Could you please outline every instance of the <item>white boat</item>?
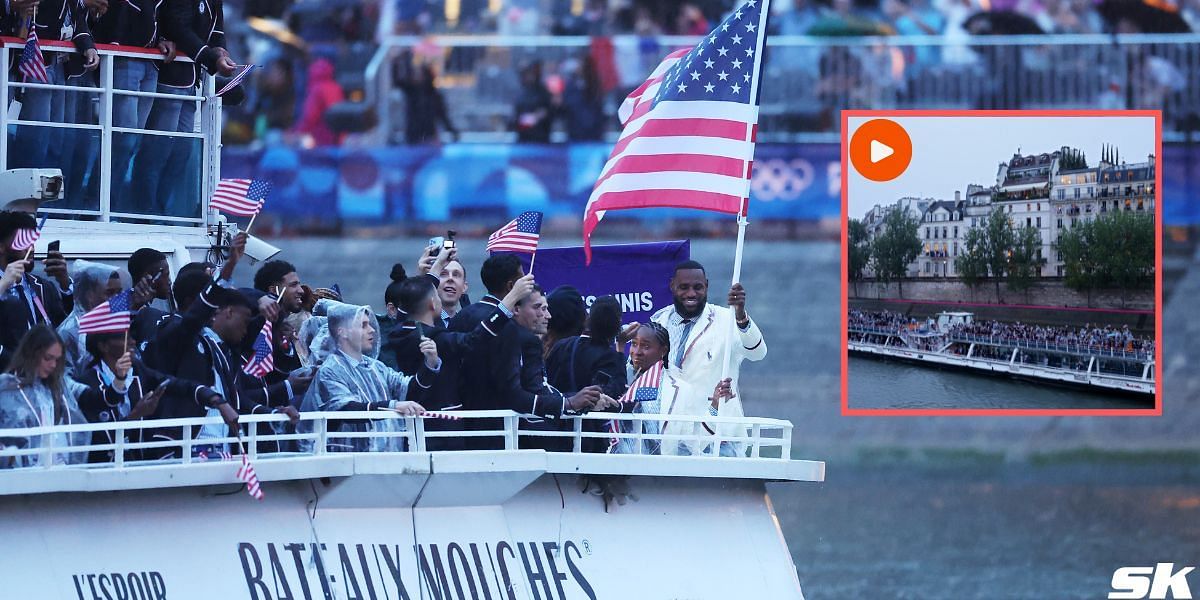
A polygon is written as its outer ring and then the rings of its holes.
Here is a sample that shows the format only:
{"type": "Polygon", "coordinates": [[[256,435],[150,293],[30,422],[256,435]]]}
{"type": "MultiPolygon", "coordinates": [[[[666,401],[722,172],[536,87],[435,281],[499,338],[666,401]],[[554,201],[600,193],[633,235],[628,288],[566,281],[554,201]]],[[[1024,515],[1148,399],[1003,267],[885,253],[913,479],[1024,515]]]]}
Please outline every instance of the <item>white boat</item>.
{"type": "MultiPolygon", "coordinates": [[[[378,413],[303,414],[312,431],[279,439],[308,441],[312,450],[259,455],[256,422],[284,420],[282,416],[243,416],[249,459],[265,494],[261,501],[248,497],[237,474],[242,461],[192,460],[189,441],[126,444],[125,432],[146,427],[200,428],[206,419],[91,424],[0,431],[0,464],[36,454],[39,466],[0,469],[0,527],[5,541],[0,570],[4,598],[103,600],[226,599],[388,599],[803,598],[796,571],[766,491],[765,482],[821,482],[825,463],[791,458],[791,423],[776,420],[704,418],[708,422],[737,422],[746,435],[723,441],[745,445],[745,457],[589,454],[579,450],[585,434],[581,422],[610,415],[575,417],[572,453],[520,450],[516,413],[472,413],[468,418],[502,417],[502,450],[426,452],[423,419],[407,420],[407,451],[387,453],[325,452],[330,421],[401,417],[378,413]],[[57,432],[111,430],[117,443],[93,447],[54,447],[57,432]],[[126,451],[174,445],[185,458],[171,462],[126,461],[126,451]],[[103,464],[61,464],[59,458],[90,449],[114,451],[114,461],[103,464]],[[582,482],[608,496],[581,493],[582,482]]],[[[98,205],[63,209],[52,203],[50,173],[28,173],[44,195],[7,204],[51,214],[35,250],[40,254],[57,239],[66,258],[121,262],[139,247],[153,247],[167,254],[172,269],[222,250],[235,230],[206,205],[220,175],[220,102],[208,77],[203,94],[192,97],[201,110],[196,132],[172,134],[112,127],[113,97],[142,94],[112,88],[114,56],[161,59],[153,53],[101,45],[98,124],[28,123],[0,110],[0,131],[15,127],[55,127],[96,134],[101,150],[94,175],[100,177],[98,205]],[[115,169],[110,152],[114,132],[194,139],[201,152],[203,176],[195,190],[198,214],[183,217],[114,211],[109,181],[115,169]]],[[[15,89],[33,85],[0,80],[0,97],[6,105],[15,89]]],[[[0,63],[22,48],[20,40],[0,43],[0,63]]],[[[47,41],[42,50],[51,55],[71,50],[69,43],[47,41]]],[[[0,135],[0,164],[6,164],[12,150],[0,135]]],[[[260,245],[247,254],[264,260],[274,249],[260,245]]],[[[623,414],[622,419],[655,418],[623,414]]]]}
{"type": "MultiPolygon", "coordinates": [[[[447,432],[424,432],[422,418],[407,418],[407,453],[325,452],[330,424],[345,419],[402,418],[378,411],[369,413],[304,414],[313,432],[278,437],[312,440],[310,452],[257,454],[256,443],[273,438],[244,425],[247,450],[265,496],[260,502],[248,496],[236,475],[242,461],[126,461],[126,450],[177,445],[188,458],[191,441],[126,444],[123,433],[144,427],[199,427],[205,418],[81,425],[0,431],[0,438],[9,441],[0,458],[37,454],[43,466],[0,470],[0,529],[5,532],[5,560],[0,562],[6,597],[83,599],[202,598],[298,599],[401,598],[803,598],[796,570],[764,486],[767,481],[816,482],[824,479],[824,463],[791,459],[791,423],[743,417],[746,436],[724,439],[746,445],[746,457],[587,454],[579,451],[585,437],[610,435],[581,432],[582,421],[616,415],[588,415],[575,421],[572,453],[517,449],[518,439],[534,433],[517,430],[517,414],[484,411],[471,416],[504,418],[503,451],[424,452],[425,441],[447,432]],[[20,449],[14,439],[54,439],[53,432],[114,430],[116,443],[85,447],[20,449]],[[117,460],[105,464],[55,465],[56,456],[83,450],[113,450],[117,460]],[[609,501],[582,490],[583,482],[616,495],[609,501]]],[[[243,416],[243,424],[285,420],[277,415],[243,416]]],[[[650,419],[654,416],[620,415],[621,419],[650,419]]]]}
{"type": "Polygon", "coordinates": [[[903,360],[938,367],[958,368],[974,372],[1084,388],[1096,391],[1151,398],[1155,393],[1155,359],[1152,353],[1122,351],[1084,346],[1022,341],[1009,338],[962,334],[951,331],[948,326],[973,322],[972,313],[943,313],[925,323],[896,328],[848,326],[848,351],[856,355],[903,360]]]}

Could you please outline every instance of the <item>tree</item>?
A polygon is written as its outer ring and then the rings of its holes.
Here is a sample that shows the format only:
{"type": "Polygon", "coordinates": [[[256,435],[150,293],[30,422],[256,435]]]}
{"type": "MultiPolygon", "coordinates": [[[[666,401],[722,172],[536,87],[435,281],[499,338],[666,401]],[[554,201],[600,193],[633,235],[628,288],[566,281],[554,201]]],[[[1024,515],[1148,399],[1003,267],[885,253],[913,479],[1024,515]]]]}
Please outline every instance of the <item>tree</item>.
{"type": "Polygon", "coordinates": [[[1106,287],[1120,288],[1123,307],[1129,291],[1151,285],[1153,280],[1154,260],[1154,232],[1153,219],[1149,214],[1118,211],[1106,216],[1100,216],[1090,222],[1079,223],[1060,234],[1057,244],[1064,266],[1066,286],[1086,294],[1089,307],[1092,303],[1092,291],[1106,287]]]}
{"type": "Polygon", "coordinates": [[[1007,276],[1008,287],[1016,291],[1026,291],[1030,288],[1037,277],[1045,261],[1044,257],[1039,257],[1038,252],[1041,246],[1041,238],[1038,229],[1031,227],[1020,227],[1013,236],[1014,244],[1011,250],[1007,276]]]}
{"type": "Polygon", "coordinates": [[[1103,285],[1102,267],[1100,263],[1101,254],[1096,245],[1094,237],[1095,231],[1094,223],[1085,223],[1062,231],[1059,235],[1056,247],[1064,264],[1065,285],[1074,290],[1086,293],[1088,307],[1092,306],[1092,292],[1103,285]]]}
{"type": "Polygon", "coordinates": [[[848,276],[854,287],[854,295],[858,297],[857,284],[864,276],[864,271],[870,261],[871,248],[867,226],[862,221],[855,219],[850,219],[848,223],[848,276]]]}
{"type": "Polygon", "coordinates": [[[1121,290],[1121,300],[1124,307],[1129,290],[1148,287],[1153,281],[1155,239],[1153,219],[1148,213],[1139,214],[1127,211],[1117,211],[1106,217],[1096,219],[1090,223],[1099,255],[1100,271],[1105,281],[1121,290]]]}
{"type": "Polygon", "coordinates": [[[1000,303],[1000,279],[1006,275],[1009,264],[1009,258],[1014,246],[1014,234],[1012,226],[1002,207],[996,206],[986,219],[983,225],[982,252],[988,275],[994,280],[996,299],[1000,303]]]}
{"type": "Polygon", "coordinates": [[[963,252],[956,258],[955,263],[956,270],[965,284],[973,290],[982,283],[987,276],[987,263],[985,245],[985,233],[983,228],[973,227],[966,232],[963,252]]]}
{"type": "Polygon", "coordinates": [[[909,264],[914,261],[922,249],[922,245],[917,235],[918,221],[898,206],[893,206],[883,220],[883,231],[876,238],[870,247],[871,266],[877,278],[887,283],[895,279],[899,285],[899,297],[903,297],[902,281],[907,275],[909,264]]]}

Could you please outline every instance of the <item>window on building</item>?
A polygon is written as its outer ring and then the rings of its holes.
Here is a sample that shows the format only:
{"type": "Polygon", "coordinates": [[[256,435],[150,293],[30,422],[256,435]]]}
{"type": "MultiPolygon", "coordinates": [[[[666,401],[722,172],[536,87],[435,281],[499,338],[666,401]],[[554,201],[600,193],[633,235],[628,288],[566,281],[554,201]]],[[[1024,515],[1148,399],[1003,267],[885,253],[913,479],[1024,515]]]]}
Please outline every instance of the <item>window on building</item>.
{"type": "Polygon", "coordinates": [[[1057,221],[1057,228],[1059,229],[1063,228],[1063,222],[1062,218],[1058,218],[1057,221]]]}
{"type": "Polygon", "coordinates": [[[958,226],[954,226],[953,229],[953,234],[955,238],[958,238],[959,235],[958,230],[958,226]]]}
{"type": "Polygon", "coordinates": [[[942,238],[944,239],[948,237],[947,235],[948,231],[947,227],[943,226],[942,229],[941,234],[942,232],[942,238]]]}
{"type": "Polygon", "coordinates": [[[1060,188],[1057,192],[1057,199],[1059,200],[1063,200],[1065,196],[1065,190],[1064,190],[1060,188]]]}
{"type": "Polygon", "coordinates": [[[1036,226],[1040,229],[1042,226],[1042,219],[1040,216],[1036,218],[1036,226]]]}
{"type": "Polygon", "coordinates": [[[1080,188],[1076,187],[1078,188],[1074,188],[1074,198],[1079,200],[1080,196],[1080,188]]]}

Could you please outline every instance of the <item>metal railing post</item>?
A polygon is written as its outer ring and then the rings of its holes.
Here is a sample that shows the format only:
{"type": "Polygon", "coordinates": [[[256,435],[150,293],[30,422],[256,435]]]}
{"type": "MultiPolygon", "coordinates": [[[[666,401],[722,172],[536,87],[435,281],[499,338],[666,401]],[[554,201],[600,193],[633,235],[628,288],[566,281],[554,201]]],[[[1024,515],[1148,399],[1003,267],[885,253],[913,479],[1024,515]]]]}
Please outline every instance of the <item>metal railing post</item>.
{"type": "Polygon", "coordinates": [[[44,448],[42,466],[44,469],[53,466],[53,460],[55,452],[56,442],[55,435],[51,434],[42,434],[44,441],[44,448]]]}
{"type": "Polygon", "coordinates": [[[326,417],[322,416],[314,421],[314,428],[315,438],[313,441],[313,455],[324,455],[327,451],[327,441],[328,421],[326,417]]]}
{"type": "Polygon", "coordinates": [[[424,419],[420,418],[414,418],[413,421],[412,436],[413,434],[412,442],[416,452],[426,452],[427,444],[425,434],[424,419]]]}
{"type": "Polygon", "coordinates": [[[101,131],[100,142],[100,221],[105,222],[110,221],[112,187],[111,183],[113,170],[112,157],[113,135],[112,129],[113,125],[112,117],[114,96],[113,92],[115,56],[110,55],[101,55],[100,82],[102,86],[100,120],[101,131]]]}
{"type": "Polygon", "coordinates": [[[518,417],[514,416],[504,416],[504,428],[505,450],[514,450],[518,448],[518,417]]]}
{"type": "MultiPolygon", "coordinates": [[[[246,424],[247,436],[248,454],[253,459],[257,458],[257,431],[259,423],[255,422],[246,424]]],[[[240,429],[240,424],[238,426],[240,429]]]]}
{"type": "Polygon", "coordinates": [[[126,430],[122,422],[117,422],[116,429],[114,434],[116,442],[116,446],[114,450],[114,463],[116,467],[120,468],[124,466],[124,448],[126,440],[126,430]]]}
{"type": "Polygon", "coordinates": [[[183,437],[181,446],[182,454],[182,463],[187,464],[192,463],[193,425],[187,425],[183,427],[183,437]]]}
{"type": "Polygon", "coordinates": [[[215,95],[215,77],[205,75],[200,93],[204,100],[198,101],[201,118],[196,122],[201,124],[203,136],[201,140],[202,171],[204,175],[200,183],[200,203],[201,211],[200,218],[205,220],[206,225],[211,217],[208,204],[211,196],[220,177],[220,155],[221,117],[223,102],[221,98],[215,95]]]}
{"type": "MultiPolygon", "coordinates": [[[[0,78],[0,122],[0,170],[8,169],[8,108],[10,104],[10,88],[7,73],[0,78]]],[[[0,64],[9,65],[9,49],[0,43],[0,64]]]]}
{"type": "Polygon", "coordinates": [[[575,417],[573,427],[574,438],[573,441],[573,453],[580,453],[582,450],[582,427],[583,417],[575,417]]]}
{"type": "Polygon", "coordinates": [[[751,449],[751,458],[759,458],[761,454],[761,424],[754,424],[752,427],[752,431],[751,435],[755,439],[751,449]]]}

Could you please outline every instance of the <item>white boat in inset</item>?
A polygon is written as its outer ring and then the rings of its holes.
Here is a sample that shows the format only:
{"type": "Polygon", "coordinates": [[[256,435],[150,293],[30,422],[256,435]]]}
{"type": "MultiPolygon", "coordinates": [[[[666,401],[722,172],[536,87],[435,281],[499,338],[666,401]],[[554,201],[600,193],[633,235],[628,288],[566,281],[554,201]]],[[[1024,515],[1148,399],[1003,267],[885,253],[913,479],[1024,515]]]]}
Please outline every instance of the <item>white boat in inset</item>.
{"type": "Polygon", "coordinates": [[[1155,356],[1150,352],[1124,351],[1077,345],[1065,345],[959,333],[950,329],[955,323],[972,323],[972,313],[939,313],[936,322],[895,328],[848,325],[848,351],[855,355],[903,360],[932,366],[964,369],[969,371],[1090,389],[1096,391],[1152,398],[1155,393],[1155,356]]]}

